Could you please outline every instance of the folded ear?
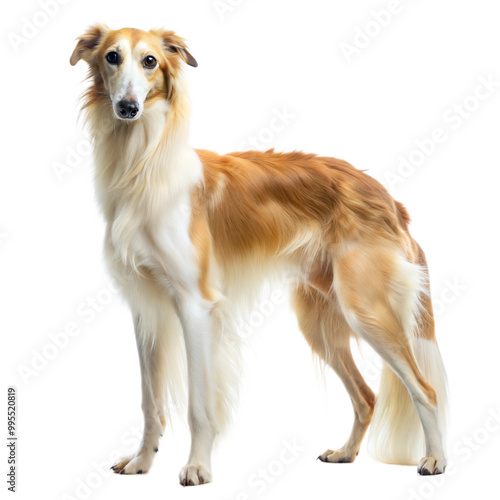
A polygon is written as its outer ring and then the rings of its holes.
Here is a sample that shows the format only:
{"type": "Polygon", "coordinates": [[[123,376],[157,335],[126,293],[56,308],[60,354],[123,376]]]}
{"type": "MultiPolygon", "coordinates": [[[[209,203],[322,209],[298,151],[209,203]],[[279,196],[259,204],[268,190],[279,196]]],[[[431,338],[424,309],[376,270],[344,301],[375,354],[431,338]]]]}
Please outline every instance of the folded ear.
{"type": "Polygon", "coordinates": [[[154,32],[162,38],[164,47],[171,52],[177,52],[184,61],[187,64],[193,67],[197,67],[198,64],[194,57],[191,55],[187,49],[187,46],[183,38],[178,36],[172,31],[161,30],[154,32]]]}
{"type": "Polygon", "coordinates": [[[90,64],[96,48],[103,39],[105,35],[109,32],[109,28],[104,25],[97,24],[92,26],[82,35],[78,38],[78,42],[70,58],[70,64],[74,66],[81,58],[90,64]]]}

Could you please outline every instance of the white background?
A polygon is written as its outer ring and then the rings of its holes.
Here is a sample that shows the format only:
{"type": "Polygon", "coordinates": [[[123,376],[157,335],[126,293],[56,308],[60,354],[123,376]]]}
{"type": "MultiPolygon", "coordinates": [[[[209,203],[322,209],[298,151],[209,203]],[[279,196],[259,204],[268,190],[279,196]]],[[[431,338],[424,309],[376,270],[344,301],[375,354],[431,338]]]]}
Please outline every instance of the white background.
{"type": "MultiPolygon", "coordinates": [[[[478,88],[482,79],[500,83],[498,5],[494,0],[402,0],[384,27],[373,15],[396,4],[387,0],[355,1],[221,0],[228,10],[217,11],[213,1],[121,1],[70,0],[20,43],[27,21],[44,22],[39,1],[6,2],[1,21],[2,32],[0,234],[2,385],[15,384],[19,391],[18,499],[192,498],[228,500],[325,497],[399,499],[477,497],[497,491],[498,455],[500,418],[498,351],[500,346],[497,315],[499,294],[498,188],[500,113],[500,87],[478,88]],[[241,148],[249,136],[259,136],[280,151],[297,149],[343,158],[382,181],[408,208],[413,220],[410,230],[428,254],[439,340],[451,387],[450,473],[436,478],[417,477],[416,468],[386,465],[371,460],[363,448],[355,464],[324,464],[314,459],[328,448],[340,447],[350,432],[352,412],[347,394],[334,375],[317,370],[287,304],[256,305],[252,328],[246,324],[247,343],[241,401],[233,426],[214,450],[212,485],[183,489],[177,483],[178,471],[188,456],[189,439],[186,427],[178,418],[161,443],[156,462],[147,476],[117,476],[108,471],[110,456],[130,453],[137,443],[137,425],[141,425],[139,368],[129,311],[109,290],[110,282],[102,261],[103,223],[95,204],[88,142],[77,120],[79,95],[84,88],[85,64],[68,65],[76,38],[94,20],[116,27],[130,26],[146,29],[163,25],[185,37],[200,67],[186,69],[193,106],[190,144],[223,153],[241,148]],[[281,131],[270,135],[266,129],[277,110],[294,115],[281,131]],[[52,339],[70,323],[76,324],[78,333],[56,351],[52,339]],[[428,141],[436,128],[442,129],[440,144],[428,146],[429,155],[418,158],[416,141],[428,141]],[[279,463],[284,441],[297,447],[297,456],[288,464],[279,463]],[[397,173],[401,157],[417,159],[415,169],[397,173]],[[348,59],[341,47],[357,42],[356,52],[348,59]],[[93,297],[101,310],[90,314],[93,297]],[[58,163],[70,169],[57,177],[58,163]],[[396,185],[387,173],[401,175],[396,185]]],[[[376,358],[364,347],[358,364],[368,380],[377,387],[376,358]]]]}

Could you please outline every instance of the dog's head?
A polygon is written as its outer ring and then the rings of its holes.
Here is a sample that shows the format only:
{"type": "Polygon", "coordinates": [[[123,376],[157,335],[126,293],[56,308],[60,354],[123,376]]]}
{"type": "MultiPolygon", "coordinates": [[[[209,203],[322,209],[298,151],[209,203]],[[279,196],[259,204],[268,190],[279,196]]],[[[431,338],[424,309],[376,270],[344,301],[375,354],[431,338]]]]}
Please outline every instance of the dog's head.
{"type": "Polygon", "coordinates": [[[74,66],[81,58],[88,63],[94,82],[94,99],[100,99],[107,96],[111,101],[114,114],[120,120],[138,120],[145,109],[160,99],[171,100],[175,92],[175,81],[180,71],[181,60],[191,66],[197,67],[197,62],[188,51],[184,40],[171,31],[159,30],[144,31],[128,28],[113,31],[102,25],[94,25],[80,37],[69,61],[74,66]]]}

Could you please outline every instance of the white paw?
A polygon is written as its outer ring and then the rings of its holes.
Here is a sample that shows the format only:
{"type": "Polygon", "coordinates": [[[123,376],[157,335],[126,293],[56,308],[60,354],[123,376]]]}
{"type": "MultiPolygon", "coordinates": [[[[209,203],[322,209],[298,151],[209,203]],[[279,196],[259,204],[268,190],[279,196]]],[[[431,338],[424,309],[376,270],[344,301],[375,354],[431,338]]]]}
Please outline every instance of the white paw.
{"type": "Polygon", "coordinates": [[[110,468],[116,473],[125,474],[145,474],[150,470],[156,454],[155,451],[146,452],[141,450],[137,454],[122,458],[114,465],[110,468]]]}
{"type": "Polygon", "coordinates": [[[318,457],[318,459],[324,462],[333,463],[353,463],[358,453],[356,452],[352,452],[345,450],[341,448],[341,449],[334,451],[328,450],[318,457]]]}
{"type": "Polygon", "coordinates": [[[203,484],[210,482],[212,480],[210,471],[202,466],[187,465],[181,469],[179,476],[179,480],[181,485],[186,486],[191,486],[203,484]]]}
{"type": "Polygon", "coordinates": [[[444,473],[446,469],[446,459],[437,459],[431,456],[428,456],[421,459],[418,466],[417,471],[420,475],[435,475],[444,473]]]}

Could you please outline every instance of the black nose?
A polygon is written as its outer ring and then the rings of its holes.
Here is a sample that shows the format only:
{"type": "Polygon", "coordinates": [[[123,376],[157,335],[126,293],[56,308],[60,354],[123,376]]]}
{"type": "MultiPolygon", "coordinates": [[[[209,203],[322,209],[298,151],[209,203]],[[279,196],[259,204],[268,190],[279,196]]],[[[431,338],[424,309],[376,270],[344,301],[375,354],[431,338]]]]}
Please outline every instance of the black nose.
{"type": "Polygon", "coordinates": [[[139,105],[136,101],[122,100],[118,104],[119,112],[122,118],[126,118],[127,119],[135,117],[139,111],[139,105]]]}

